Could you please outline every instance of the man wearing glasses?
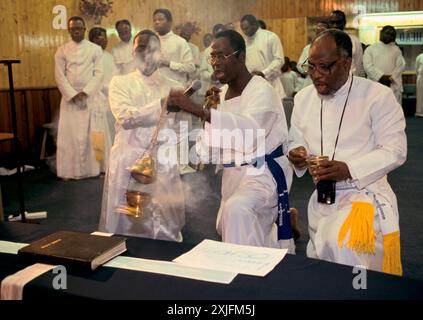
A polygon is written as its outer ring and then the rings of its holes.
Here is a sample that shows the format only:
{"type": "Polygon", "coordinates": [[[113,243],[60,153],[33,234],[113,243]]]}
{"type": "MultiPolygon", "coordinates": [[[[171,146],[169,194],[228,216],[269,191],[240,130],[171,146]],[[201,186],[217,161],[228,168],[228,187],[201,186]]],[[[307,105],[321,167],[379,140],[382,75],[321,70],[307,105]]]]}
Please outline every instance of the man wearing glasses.
{"type": "Polygon", "coordinates": [[[209,149],[214,163],[223,168],[222,189],[222,198],[217,220],[217,228],[224,242],[246,245],[280,248],[288,248],[292,254],[295,250],[291,227],[288,199],[288,191],[292,181],[292,173],[287,160],[283,153],[282,146],[287,140],[287,125],[280,98],[272,86],[263,77],[250,75],[245,64],[246,52],[245,42],[240,34],[232,30],[227,30],[217,34],[212,44],[211,56],[209,60],[214,70],[215,77],[224,85],[221,89],[220,103],[216,109],[204,109],[185,96],[182,91],[171,91],[169,98],[169,105],[178,105],[184,110],[200,117],[205,121],[205,129],[199,136],[197,142],[197,150],[204,164],[209,161],[209,149]]]}
{"type": "Polygon", "coordinates": [[[57,176],[64,180],[81,179],[100,175],[100,164],[93,149],[89,133],[91,110],[96,104],[95,98],[96,94],[101,88],[103,78],[102,49],[97,45],[85,40],[85,22],[81,17],[75,16],[68,19],[68,30],[72,40],[60,47],[55,54],[55,79],[62,96],[60,107],[60,114],[58,126],[57,151],[57,176]]]}
{"type": "Polygon", "coordinates": [[[380,84],[363,78],[352,76],[350,70],[352,59],[352,44],[349,36],[342,31],[330,29],[325,31],[312,42],[307,63],[303,65],[313,81],[313,85],[303,89],[295,97],[289,137],[289,159],[295,167],[296,174],[302,177],[311,161],[315,162],[309,169],[317,188],[310,198],[308,208],[309,231],[310,239],[307,248],[307,256],[354,266],[361,265],[370,269],[398,275],[402,275],[397,200],[387,180],[387,174],[404,163],[407,151],[404,114],[390,89],[380,84]],[[316,156],[327,156],[328,160],[322,160],[316,165],[316,156]]]}

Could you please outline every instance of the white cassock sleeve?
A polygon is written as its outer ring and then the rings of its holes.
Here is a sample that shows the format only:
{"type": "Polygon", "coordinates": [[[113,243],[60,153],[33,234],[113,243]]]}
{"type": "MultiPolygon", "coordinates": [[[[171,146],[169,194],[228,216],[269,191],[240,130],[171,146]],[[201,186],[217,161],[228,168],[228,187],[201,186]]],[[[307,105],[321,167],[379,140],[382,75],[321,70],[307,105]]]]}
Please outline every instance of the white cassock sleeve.
{"type": "MultiPolygon", "coordinates": [[[[276,111],[270,108],[275,105],[270,96],[257,91],[258,94],[250,97],[248,106],[242,106],[250,111],[241,115],[237,115],[229,112],[220,111],[215,109],[211,109],[211,123],[206,122],[205,129],[206,135],[209,139],[205,141],[206,145],[213,148],[218,148],[222,150],[230,150],[242,153],[251,154],[257,150],[257,130],[261,129],[265,131],[265,137],[267,137],[278,118],[276,111]],[[237,135],[239,135],[244,143],[233,143],[227,144],[223,143],[219,137],[225,137],[225,131],[231,131],[236,130],[237,135]],[[253,139],[246,136],[253,131],[253,139]]],[[[282,132],[282,135],[286,136],[287,130],[285,125],[285,132],[282,132]]]]}
{"type": "Polygon", "coordinates": [[[270,38],[270,48],[273,59],[269,65],[262,71],[266,79],[272,79],[280,75],[280,71],[282,66],[284,63],[284,54],[282,44],[279,38],[276,34],[272,34],[270,38]]]}
{"type": "Polygon", "coordinates": [[[395,67],[392,73],[392,78],[396,80],[394,81],[399,81],[396,79],[402,80],[402,74],[405,68],[406,63],[401,53],[399,53],[395,62],[395,67]]]}
{"type": "Polygon", "coordinates": [[[124,82],[118,77],[114,77],[110,83],[109,96],[109,101],[112,112],[116,120],[124,129],[128,130],[140,127],[150,127],[156,124],[161,111],[161,98],[144,105],[134,105],[133,101],[130,97],[128,90],[130,88],[130,84],[124,82]]]}
{"type": "Polygon", "coordinates": [[[65,74],[66,66],[66,59],[65,55],[63,51],[63,47],[60,47],[57,51],[55,55],[55,79],[59,89],[65,101],[69,102],[72,98],[78,94],[78,93],[72,86],[68,80],[65,74]]]}
{"type": "MultiPolygon", "coordinates": [[[[375,51],[374,47],[370,47],[365,50],[363,57],[363,65],[368,78],[376,82],[380,81],[379,80],[384,74],[382,71],[375,67],[374,62],[374,55],[378,55],[375,51]]],[[[382,55],[381,57],[377,57],[380,59],[383,59],[382,55]]]]}
{"type": "Polygon", "coordinates": [[[93,50],[95,50],[93,59],[94,59],[93,77],[91,78],[87,84],[83,89],[83,93],[84,92],[89,96],[101,88],[103,82],[104,68],[102,57],[103,53],[101,47],[97,47],[93,50]]]}
{"type": "Polygon", "coordinates": [[[186,74],[187,74],[191,73],[195,71],[195,67],[194,60],[191,50],[188,44],[189,43],[183,43],[179,48],[180,54],[180,58],[181,58],[180,62],[170,61],[170,66],[169,66],[171,70],[186,74]]]}
{"type": "Polygon", "coordinates": [[[200,66],[200,70],[199,68],[200,75],[200,79],[204,81],[210,82],[212,81],[211,78],[214,72],[214,71],[212,67],[207,61],[208,56],[209,56],[207,51],[206,50],[202,56],[201,55],[200,66]]]}
{"type": "MultiPolygon", "coordinates": [[[[287,154],[292,150],[299,147],[304,147],[307,151],[307,155],[309,149],[308,145],[303,135],[305,124],[303,121],[304,118],[302,112],[304,110],[299,110],[302,104],[296,96],[294,99],[294,105],[299,107],[294,107],[293,112],[291,118],[291,126],[289,132],[287,154]]],[[[305,173],[307,169],[298,170],[296,167],[292,165],[297,176],[302,177],[305,173]]]]}
{"type": "Polygon", "coordinates": [[[361,157],[346,162],[357,187],[361,189],[374,182],[382,178],[387,174],[404,163],[407,155],[407,142],[405,132],[405,121],[403,112],[401,107],[397,102],[392,91],[388,91],[381,96],[376,97],[370,110],[371,123],[374,134],[375,149],[361,157]]]}

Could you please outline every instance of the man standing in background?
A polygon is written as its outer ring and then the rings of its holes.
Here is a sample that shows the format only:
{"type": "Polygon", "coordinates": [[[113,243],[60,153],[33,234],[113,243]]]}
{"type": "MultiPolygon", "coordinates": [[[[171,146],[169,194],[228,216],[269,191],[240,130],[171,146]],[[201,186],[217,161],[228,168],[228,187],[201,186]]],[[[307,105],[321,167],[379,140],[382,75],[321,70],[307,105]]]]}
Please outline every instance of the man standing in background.
{"type": "Polygon", "coordinates": [[[96,158],[91,142],[89,129],[90,119],[90,110],[94,102],[93,98],[98,90],[100,90],[103,78],[102,61],[102,51],[101,47],[84,39],[86,29],[84,20],[80,17],[70,17],[68,24],[68,29],[72,40],[59,48],[55,55],[55,78],[59,89],[62,95],[58,128],[57,151],[57,176],[65,180],[72,179],[80,179],[100,175],[100,166],[96,158]]]}
{"type": "Polygon", "coordinates": [[[246,37],[247,55],[247,59],[246,64],[248,69],[252,74],[259,75],[263,77],[270,82],[275,89],[281,99],[286,96],[280,77],[281,75],[281,68],[285,62],[282,44],[278,36],[274,33],[260,28],[257,19],[252,15],[246,15],[241,18],[241,29],[246,37]]]}
{"type": "Polygon", "coordinates": [[[365,52],[363,58],[363,63],[365,71],[369,79],[378,82],[391,88],[397,100],[401,104],[402,102],[402,93],[403,89],[402,82],[402,73],[405,68],[405,61],[399,48],[395,43],[396,35],[396,31],[394,27],[388,25],[383,27],[380,33],[380,41],[368,47],[365,52]]]}
{"type": "MultiPolygon", "coordinates": [[[[161,58],[159,62],[160,72],[169,78],[178,82],[183,85],[187,85],[189,76],[191,73],[195,72],[195,64],[190,47],[185,39],[173,33],[171,29],[173,20],[171,12],[166,9],[155,9],[153,16],[154,30],[158,33],[161,45],[161,58]]],[[[181,138],[181,144],[179,148],[180,174],[192,173],[196,171],[188,165],[188,157],[189,151],[188,134],[192,127],[192,119],[191,115],[183,111],[180,118],[182,122],[188,123],[185,134],[181,138]]],[[[183,127],[181,131],[185,131],[183,127]]]]}
{"type": "Polygon", "coordinates": [[[132,52],[133,48],[132,43],[132,31],[130,22],[127,20],[120,20],[116,22],[115,27],[118,33],[119,37],[121,41],[112,48],[112,54],[115,60],[115,62],[119,70],[119,74],[125,75],[131,72],[136,68],[132,52]]]}
{"type": "MultiPolygon", "coordinates": [[[[352,60],[351,71],[353,75],[363,77],[365,76],[364,72],[363,63],[363,51],[361,43],[359,39],[355,35],[349,34],[353,45],[352,52],[352,60]]],[[[344,12],[339,10],[335,10],[330,14],[329,21],[329,27],[343,31],[344,31],[347,22],[346,17],[344,12]]]]}

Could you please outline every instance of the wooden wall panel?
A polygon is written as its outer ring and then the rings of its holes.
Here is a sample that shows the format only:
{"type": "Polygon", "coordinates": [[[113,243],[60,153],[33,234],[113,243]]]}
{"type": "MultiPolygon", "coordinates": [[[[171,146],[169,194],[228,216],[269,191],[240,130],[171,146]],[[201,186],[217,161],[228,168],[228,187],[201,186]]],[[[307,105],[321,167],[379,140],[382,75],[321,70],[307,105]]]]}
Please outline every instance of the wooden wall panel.
{"type": "MultiPolygon", "coordinates": [[[[43,124],[57,120],[61,96],[57,88],[48,88],[46,89],[16,89],[15,94],[16,110],[18,129],[18,136],[22,149],[26,154],[30,153],[35,155],[39,155],[42,140],[43,130],[43,124]]],[[[1,90],[0,93],[0,132],[13,132],[11,112],[9,105],[9,95],[8,91],[1,90]]],[[[12,144],[8,142],[2,142],[0,145],[0,160],[3,155],[12,152],[12,144]]]]}
{"type": "Polygon", "coordinates": [[[266,22],[268,25],[268,29],[278,34],[281,39],[284,50],[284,54],[292,60],[297,61],[304,47],[307,42],[307,18],[289,18],[285,19],[267,19],[266,22]]]}

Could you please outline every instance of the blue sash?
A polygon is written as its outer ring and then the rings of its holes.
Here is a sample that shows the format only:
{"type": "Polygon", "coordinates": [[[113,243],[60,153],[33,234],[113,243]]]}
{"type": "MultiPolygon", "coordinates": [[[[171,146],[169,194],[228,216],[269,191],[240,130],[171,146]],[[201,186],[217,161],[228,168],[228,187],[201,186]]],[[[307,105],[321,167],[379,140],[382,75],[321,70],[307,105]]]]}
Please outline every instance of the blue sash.
{"type": "MultiPolygon", "coordinates": [[[[262,157],[256,159],[251,163],[246,163],[242,164],[242,166],[250,164],[257,168],[261,168],[265,162],[267,163],[269,170],[273,176],[277,184],[278,198],[278,216],[276,222],[278,229],[278,240],[284,240],[291,239],[293,236],[292,232],[289,208],[288,190],[285,176],[283,171],[279,164],[274,160],[282,156],[283,156],[283,150],[281,145],[270,154],[264,156],[264,162],[262,157]]],[[[235,167],[235,163],[229,164],[224,164],[224,167],[227,168],[235,167]]]]}

